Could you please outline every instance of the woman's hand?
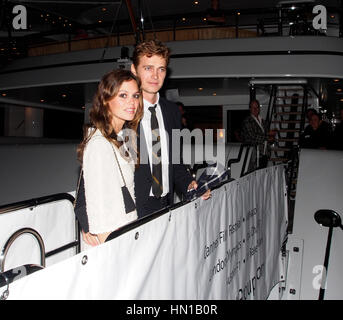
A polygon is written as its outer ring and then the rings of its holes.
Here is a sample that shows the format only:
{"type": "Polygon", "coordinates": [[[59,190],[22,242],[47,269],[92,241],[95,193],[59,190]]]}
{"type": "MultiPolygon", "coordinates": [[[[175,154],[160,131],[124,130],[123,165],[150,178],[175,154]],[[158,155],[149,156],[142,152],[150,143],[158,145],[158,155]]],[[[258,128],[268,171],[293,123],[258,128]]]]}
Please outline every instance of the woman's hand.
{"type": "Polygon", "coordinates": [[[82,238],[84,242],[91,246],[96,246],[100,244],[100,242],[97,236],[97,235],[92,234],[88,232],[86,234],[82,229],[82,238]]]}
{"type": "MultiPolygon", "coordinates": [[[[197,189],[198,185],[196,181],[194,179],[189,185],[187,190],[189,191],[193,189],[197,189]]],[[[200,197],[204,200],[206,200],[210,198],[211,196],[211,190],[209,189],[200,197]]]]}

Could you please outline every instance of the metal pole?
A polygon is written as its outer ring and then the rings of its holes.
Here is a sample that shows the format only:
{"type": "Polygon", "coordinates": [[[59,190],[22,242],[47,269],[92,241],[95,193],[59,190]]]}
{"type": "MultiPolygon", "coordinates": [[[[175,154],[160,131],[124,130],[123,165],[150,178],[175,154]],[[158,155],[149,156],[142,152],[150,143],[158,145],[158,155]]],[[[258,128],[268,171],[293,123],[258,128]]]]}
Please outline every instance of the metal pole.
{"type": "Polygon", "coordinates": [[[324,268],[323,273],[324,271],[324,277],[322,276],[321,286],[319,294],[318,300],[324,300],[325,289],[326,285],[326,281],[328,272],[328,268],[330,252],[331,242],[333,230],[333,226],[330,226],[328,236],[326,249],[325,254],[324,264],[324,268]]]}

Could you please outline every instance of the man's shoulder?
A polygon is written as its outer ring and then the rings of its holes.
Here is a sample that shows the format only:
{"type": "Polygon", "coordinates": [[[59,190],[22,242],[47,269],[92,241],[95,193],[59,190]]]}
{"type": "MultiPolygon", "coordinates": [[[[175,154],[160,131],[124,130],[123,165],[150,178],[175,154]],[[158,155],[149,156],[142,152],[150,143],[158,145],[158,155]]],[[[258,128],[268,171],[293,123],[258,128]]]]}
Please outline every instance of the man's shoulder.
{"type": "Polygon", "coordinates": [[[159,102],[161,106],[171,106],[177,108],[177,107],[176,103],[163,97],[160,97],[159,102]]]}

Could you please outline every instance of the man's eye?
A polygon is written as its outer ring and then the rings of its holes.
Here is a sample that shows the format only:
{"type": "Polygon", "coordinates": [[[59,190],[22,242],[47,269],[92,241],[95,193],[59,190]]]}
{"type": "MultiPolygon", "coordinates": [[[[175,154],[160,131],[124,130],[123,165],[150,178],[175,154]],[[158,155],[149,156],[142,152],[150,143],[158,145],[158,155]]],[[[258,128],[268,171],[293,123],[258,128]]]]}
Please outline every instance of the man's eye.
{"type": "Polygon", "coordinates": [[[136,99],[139,99],[140,95],[141,94],[136,94],[132,96],[136,99]]]}

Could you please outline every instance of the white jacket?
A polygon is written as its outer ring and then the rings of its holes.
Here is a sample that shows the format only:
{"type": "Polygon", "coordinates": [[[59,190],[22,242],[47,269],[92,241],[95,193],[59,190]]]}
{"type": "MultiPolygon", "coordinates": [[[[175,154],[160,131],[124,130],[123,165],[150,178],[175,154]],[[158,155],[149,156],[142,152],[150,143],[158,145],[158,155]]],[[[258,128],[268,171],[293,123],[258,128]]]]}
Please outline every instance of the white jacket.
{"type": "Polygon", "coordinates": [[[121,156],[117,147],[113,143],[111,148],[111,143],[104,137],[98,128],[85,147],[83,159],[83,169],[85,188],[86,204],[89,226],[89,232],[95,234],[111,232],[132,221],[137,219],[137,215],[136,210],[126,214],[121,188],[124,184],[115,157],[113,148],[116,152],[127,187],[133,199],[135,199],[134,192],[134,163],[132,159],[128,161],[121,156]]]}

